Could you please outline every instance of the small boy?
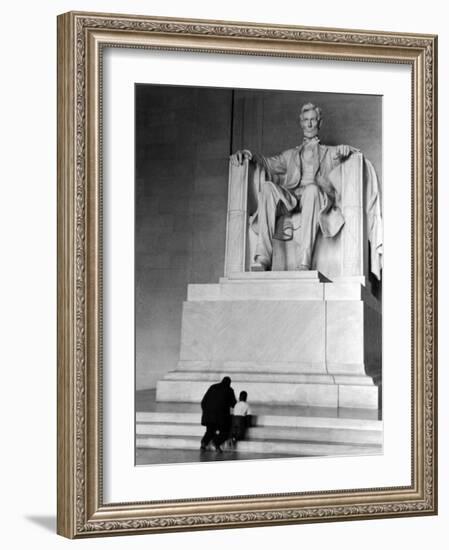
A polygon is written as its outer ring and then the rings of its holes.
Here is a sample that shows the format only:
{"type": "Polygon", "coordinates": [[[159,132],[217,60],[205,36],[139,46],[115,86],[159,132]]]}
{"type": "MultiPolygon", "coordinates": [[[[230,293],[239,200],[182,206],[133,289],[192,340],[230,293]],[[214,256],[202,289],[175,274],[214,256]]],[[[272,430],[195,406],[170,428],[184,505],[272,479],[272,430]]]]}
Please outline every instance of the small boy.
{"type": "Polygon", "coordinates": [[[251,417],[251,411],[249,406],[247,402],[247,391],[241,391],[239,397],[238,403],[234,406],[232,419],[231,430],[231,441],[234,446],[238,440],[244,439],[247,427],[250,425],[251,417]]]}

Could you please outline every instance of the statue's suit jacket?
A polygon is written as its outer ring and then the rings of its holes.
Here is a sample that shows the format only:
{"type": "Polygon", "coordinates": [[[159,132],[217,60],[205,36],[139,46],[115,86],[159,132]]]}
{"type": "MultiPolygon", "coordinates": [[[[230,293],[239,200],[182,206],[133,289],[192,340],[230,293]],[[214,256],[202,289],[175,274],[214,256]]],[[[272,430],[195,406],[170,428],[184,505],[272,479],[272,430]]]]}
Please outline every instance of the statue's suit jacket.
{"type": "MultiPolygon", "coordinates": [[[[322,233],[326,237],[332,237],[338,234],[344,223],[344,218],[338,205],[339,199],[329,177],[332,171],[340,164],[340,160],[336,156],[338,147],[318,144],[317,153],[312,159],[315,181],[321,191],[321,207],[319,221],[322,233]]],[[[300,184],[302,175],[301,160],[301,153],[304,145],[300,145],[271,157],[257,156],[263,165],[266,173],[265,177],[288,192],[289,198],[289,209],[296,206],[295,198],[300,197],[301,191],[300,184]]],[[[283,231],[280,227],[276,237],[281,238],[290,238],[288,229],[282,237],[283,231]]],[[[257,213],[252,218],[252,223],[257,232],[257,213]]]]}

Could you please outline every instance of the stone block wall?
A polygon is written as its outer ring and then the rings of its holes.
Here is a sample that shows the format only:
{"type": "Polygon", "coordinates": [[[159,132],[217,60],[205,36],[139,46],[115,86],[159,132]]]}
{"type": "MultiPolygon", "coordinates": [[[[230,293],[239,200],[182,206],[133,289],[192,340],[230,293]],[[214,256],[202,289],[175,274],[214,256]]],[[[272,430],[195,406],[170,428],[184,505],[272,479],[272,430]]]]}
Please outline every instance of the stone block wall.
{"type": "Polygon", "coordinates": [[[155,387],[156,381],[179,361],[182,304],[186,297],[188,283],[216,282],[223,273],[227,193],[227,176],[230,141],[232,91],[201,88],[136,85],[136,201],[135,251],[136,315],[136,388],[141,389],[155,387]]]}

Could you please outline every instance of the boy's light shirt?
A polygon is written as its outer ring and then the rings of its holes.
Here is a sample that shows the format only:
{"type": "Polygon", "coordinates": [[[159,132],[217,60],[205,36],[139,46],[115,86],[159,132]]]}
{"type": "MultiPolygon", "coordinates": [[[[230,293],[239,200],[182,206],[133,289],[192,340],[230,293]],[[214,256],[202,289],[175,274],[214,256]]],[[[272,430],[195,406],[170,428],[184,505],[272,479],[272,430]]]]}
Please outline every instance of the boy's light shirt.
{"type": "Polygon", "coordinates": [[[241,416],[245,416],[249,414],[251,414],[249,404],[244,401],[239,401],[235,406],[233,410],[233,414],[236,415],[241,416]]]}

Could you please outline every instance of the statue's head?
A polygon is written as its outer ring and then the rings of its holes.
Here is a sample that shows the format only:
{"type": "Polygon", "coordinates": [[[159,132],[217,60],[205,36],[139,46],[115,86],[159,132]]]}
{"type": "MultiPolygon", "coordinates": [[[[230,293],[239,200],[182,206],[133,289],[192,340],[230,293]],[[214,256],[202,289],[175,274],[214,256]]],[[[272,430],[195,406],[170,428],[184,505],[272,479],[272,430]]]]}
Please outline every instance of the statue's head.
{"type": "Polygon", "coordinates": [[[322,114],[321,109],[312,103],[308,102],[301,107],[300,114],[300,124],[304,134],[305,138],[311,138],[316,137],[318,133],[321,126],[322,120],[322,114]]]}

